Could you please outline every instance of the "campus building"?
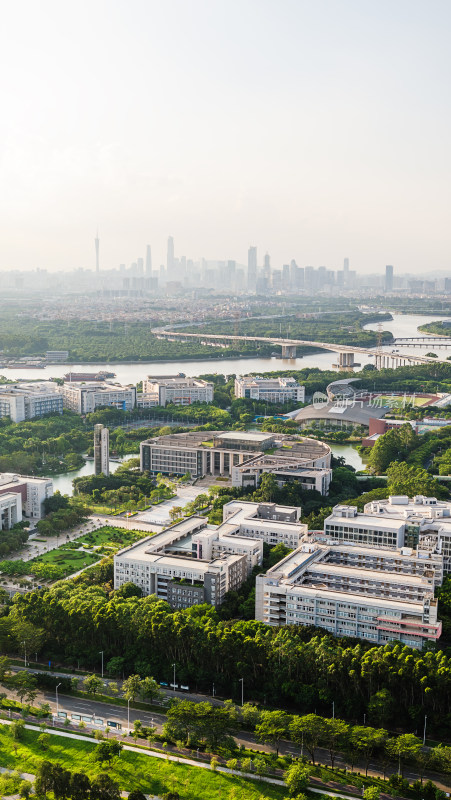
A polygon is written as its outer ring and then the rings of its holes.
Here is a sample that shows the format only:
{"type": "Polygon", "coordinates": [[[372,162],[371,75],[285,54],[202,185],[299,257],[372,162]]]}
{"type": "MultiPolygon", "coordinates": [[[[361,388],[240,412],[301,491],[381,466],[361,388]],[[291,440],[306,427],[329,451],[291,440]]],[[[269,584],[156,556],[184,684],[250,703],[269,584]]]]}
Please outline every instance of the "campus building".
{"type": "Polygon", "coordinates": [[[193,516],[152,537],[148,537],[129,547],[123,549],[114,556],[114,585],[116,590],[125,582],[132,582],[141,588],[144,595],[154,594],[170,603],[173,608],[183,608],[205,602],[217,607],[222,604],[226,592],[239,589],[254,566],[262,563],[263,553],[263,542],[249,537],[230,535],[210,527],[206,518],[193,516]]]}
{"type": "Polygon", "coordinates": [[[194,403],[213,403],[214,384],[197,378],[186,377],[181,374],[177,376],[149,376],[143,380],[143,389],[138,401],[138,405],[147,407],[156,406],[164,406],[171,404],[182,406],[188,406],[194,403]]]}
{"type": "Polygon", "coordinates": [[[63,400],[56,384],[52,382],[41,381],[43,382],[8,384],[0,386],[0,417],[8,417],[16,423],[31,419],[42,417],[48,414],[63,414],[63,400]]]}
{"type": "Polygon", "coordinates": [[[20,497],[20,503],[17,507],[15,522],[21,521],[23,516],[29,519],[37,521],[45,516],[44,505],[45,500],[53,495],[53,479],[19,475],[12,473],[0,473],[0,499],[7,495],[12,494],[20,497]]]}
{"type": "Polygon", "coordinates": [[[410,499],[406,496],[391,496],[387,499],[376,500],[365,505],[364,510],[365,514],[375,518],[384,520],[394,527],[400,524],[404,526],[404,543],[421,548],[430,547],[435,549],[443,558],[444,572],[451,572],[451,502],[438,500],[433,497],[418,495],[410,499]]]}
{"type": "Polygon", "coordinates": [[[5,491],[4,493],[0,492],[0,531],[10,530],[15,523],[22,521],[22,499],[19,493],[5,491]]]}
{"type": "Polygon", "coordinates": [[[79,414],[86,414],[94,411],[100,407],[114,407],[123,410],[129,411],[136,407],[136,386],[124,386],[103,382],[82,383],[70,382],[65,384],[61,389],[63,399],[64,407],[73,411],[79,414]]]}
{"type": "Polygon", "coordinates": [[[96,424],[94,427],[94,470],[95,476],[102,473],[106,476],[109,476],[109,430],[101,424],[96,424]]]}
{"type": "Polygon", "coordinates": [[[395,640],[411,647],[422,648],[426,642],[438,640],[441,633],[441,624],[437,617],[437,601],[434,597],[434,588],[440,584],[443,566],[441,556],[431,552],[417,554],[408,548],[397,551],[336,543],[326,544],[312,542],[303,544],[263,575],[257,576],[255,613],[256,619],[272,626],[291,625],[313,625],[323,628],[337,636],[347,636],[360,639],[379,645],[395,640]]]}
{"type": "Polygon", "coordinates": [[[263,473],[272,473],[280,486],[291,481],[301,484],[304,489],[315,489],[327,495],[331,477],[331,450],[325,443],[307,438],[300,440],[293,436],[281,434],[228,431],[224,432],[192,432],[180,434],[172,434],[144,441],[140,444],[140,469],[155,474],[173,474],[182,475],[188,472],[193,476],[212,475],[226,476],[232,479],[232,486],[256,488],[263,473]]]}
{"type": "Polygon", "coordinates": [[[217,528],[219,532],[223,531],[231,535],[239,534],[258,539],[271,546],[281,543],[292,549],[297,548],[308,532],[307,525],[300,522],[301,508],[297,507],[280,506],[274,503],[262,503],[233,500],[223,506],[223,524],[217,528]]]}
{"type": "Polygon", "coordinates": [[[234,389],[236,398],[242,398],[261,401],[271,403],[304,402],[305,398],[305,387],[298,384],[295,378],[288,377],[265,378],[258,376],[243,376],[235,378],[235,385],[234,389]]]}

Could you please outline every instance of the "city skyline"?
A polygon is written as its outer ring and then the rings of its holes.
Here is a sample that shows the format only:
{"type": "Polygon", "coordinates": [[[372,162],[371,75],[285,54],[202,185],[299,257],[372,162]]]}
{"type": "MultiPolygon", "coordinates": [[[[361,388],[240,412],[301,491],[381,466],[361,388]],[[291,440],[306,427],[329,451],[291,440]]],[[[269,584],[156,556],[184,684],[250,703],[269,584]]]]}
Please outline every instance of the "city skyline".
{"type": "Polygon", "coordinates": [[[41,268],[68,270],[96,265],[92,242],[98,224],[101,242],[101,268],[129,261],[135,242],[152,242],[154,266],[164,263],[168,233],[179,243],[179,251],[197,257],[244,260],[251,242],[270,253],[273,263],[326,264],[335,269],[346,253],[355,269],[370,274],[393,262],[398,272],[448,269],[451,252],[448,233],[451,116],[446,102],[450,57],[448,46],[451,6],[440,0],[431,5],[415,0],[363,4],[353,0],[310,2],[288,0],[281,6],[265,0],[158,3],[150,0],[80,2],[72,15],[70,6],[46,0],[39,6],[25,0],[5,8],[0,40],[0,60],[9,81],[5,88],[0,162],[2,227],[0,270],[41,268]]]}

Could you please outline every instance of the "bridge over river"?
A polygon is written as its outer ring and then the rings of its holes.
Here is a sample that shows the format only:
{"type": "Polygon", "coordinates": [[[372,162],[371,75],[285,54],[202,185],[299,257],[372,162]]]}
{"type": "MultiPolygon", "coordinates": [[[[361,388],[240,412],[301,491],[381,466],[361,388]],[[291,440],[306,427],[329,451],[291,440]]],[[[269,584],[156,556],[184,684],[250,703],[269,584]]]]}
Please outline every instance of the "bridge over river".
{"type": "MultiPolygon", "coordinates": [[[[359,355],[369,355],[375,357],[375,365],[377,369],[388,368],[396,368],[400,366],[430,363],[449,363],[448,360],[410,353],[393,351],[389,352],[381,349],[297,339],[293,339],[278,337],[247,336],[231,334],[213,334],[202,332],[188,332],[180,330],[167,330],[163,328],[156,328],[151,331],[157,338],[166,339],[174,341],[178,340],[187,342],[194,338],[200,340],[203,345],[223,345],[245,343],[263,343],[281,347],[283,358],[296,358],[297,347],[311,347],[338,353],[338,362],[335,366],[342,370],[351,369],[358,364],[354,358],[359,355]]],[[[398,339],[395,343],[404,346],[404,340],[398,339]]],[[[431,338],[426,339],[427,344],[432,343],[431,338]]],[[[406,345],[415,340],[405,340],[406,345]]]]}

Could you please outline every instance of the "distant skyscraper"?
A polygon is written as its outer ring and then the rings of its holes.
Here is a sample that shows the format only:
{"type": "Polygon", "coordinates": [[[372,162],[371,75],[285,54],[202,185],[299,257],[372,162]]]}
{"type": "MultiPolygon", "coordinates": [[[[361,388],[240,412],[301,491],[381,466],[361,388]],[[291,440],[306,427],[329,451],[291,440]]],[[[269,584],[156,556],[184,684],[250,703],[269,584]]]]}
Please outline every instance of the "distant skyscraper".
{"type": "Polygon", "coordinates": [[[96,261],[96,273],[98,273],[100,269],[99,254],[99,244],[98,230],[96,236],[95,241],[96,261]]]}
{"type": "Polygon", "coordinates": [[[386,265],[385,272],[385,292],[389,292],[393,290],[393,266],[391,265],[386,265]]]}
{"type": "Polygon", "coordinates": [[[257,248],[252,246],[248,249],[248,274],[247,287],[249,291],[255,291],[257,278],[257,248]]]}
{"type": "Polygon", "coordinates": [[[94,461],[95,473],[96,475],[102,473],[107,476],[109,473],[109,430],[101,424],[96,424],[94,427],[94,461]]]}
{"type": "Polygon", "coordinates": [[[146,273],[151,273],[152,269],[151,249],[151,245],[147,245],[146,252],[146,273]]]}
{"type": "Polygon", "coordinates": [[[167,246],[167,275],[169,280],[173,279],[174,261],[174,240],[172,236],[169,236],[167,246]]]}
{"type": "Polygon", "coordinates": [[[345,258],[344,261],[343,271],[345,272],[345,273],[349,271],[349,258],[345,258]]]}

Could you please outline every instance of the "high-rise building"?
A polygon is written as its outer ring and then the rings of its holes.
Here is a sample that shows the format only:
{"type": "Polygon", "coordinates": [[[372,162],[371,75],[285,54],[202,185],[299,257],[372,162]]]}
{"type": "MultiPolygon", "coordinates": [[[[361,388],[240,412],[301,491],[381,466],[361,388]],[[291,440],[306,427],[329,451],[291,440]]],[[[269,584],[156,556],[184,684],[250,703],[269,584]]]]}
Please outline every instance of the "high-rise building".
{"type": "Polygon", "coordinates": [[[152,267],[151,250],[151,246],[147,244],[146,251],[146,273],[149,274],[151,273],[152,267]]]}
{"type": "Polygon", "coordinates": [[[391,265],[386,265],[385,270],[385,292],[389,292],[393,290],[393,266],[391,265]]]}
{"type": "Polygon", "coordinates": [[[248,274],[247,287],[249,291],[255,291],[257,278],[257,247],[251,246],[248,251],[248,274]]]}
{"type": "Polygon", "coordinates": [[[96,263],[96,273],[98,273],[100,269],[99,254],[99,249],[100,241],[99,243],[98,231],[95,238],[96,263]]]}
{"type": "Polygon", "coordinates": [[[94,460],[95,474],[97,475],[102,473],[107,476],[109,475],[109,430],[101,424],[96,424],[94,427],[94,460]]]}
{"type": "Polygon", "coordinates": [[[169,236],[167,246],[167,275],[169,280],[173,278],[174,262],[174,240],[172,236],[169,236]]]}

